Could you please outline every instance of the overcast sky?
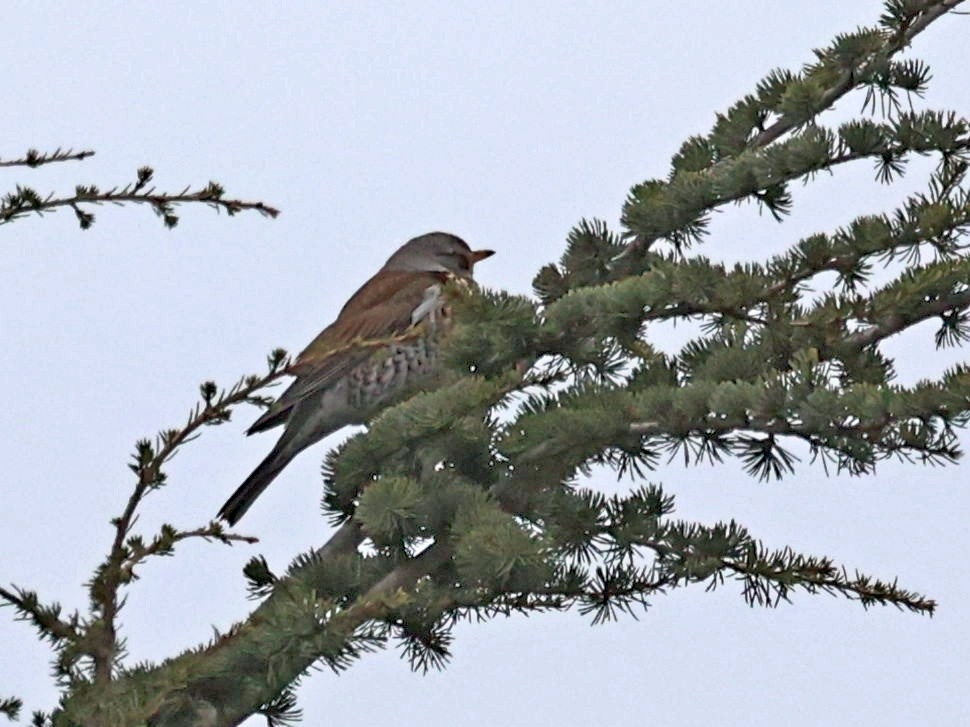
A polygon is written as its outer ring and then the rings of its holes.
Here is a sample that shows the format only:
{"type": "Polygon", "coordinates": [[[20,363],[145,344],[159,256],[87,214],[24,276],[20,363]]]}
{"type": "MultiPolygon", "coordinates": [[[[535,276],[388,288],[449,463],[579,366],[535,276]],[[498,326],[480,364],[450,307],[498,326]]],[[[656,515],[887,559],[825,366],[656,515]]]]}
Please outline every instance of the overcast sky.
{"type": "MultiPolygon", "coordinates": [[[[547,3],[287,3],[64,3],[8,2],[4,6],[0,158],[63,145],[97,150],[90,161],[31,170],[0,170],[3,193],[19,182],[68,193],[76,183],[124,184],[143,163],[156,167],[158,186],[172,190],[217,178],[233,196],[266,201],[284,210],[275,222],[250,213],[229,219],[202,208],[183,208],[181,225],[168,232],[147,208],[99,208],[95,228],[81,233],[69,211],[0,228],[0,379],[7,383],[0,418],[0,582],[21,584],[71,608],[87,603],[83,584],[111,543],[110,517],[120,512],[133,483],[127,464],[134,440],[182,423],[205,378],[225,384],[264,367],[264,355],[276,345],[299,351],[397,246],[413,235],[442,228],[498,253],[478,268],[483,285],[525,294],[539,265],[559,257],[567,230],[584,215],[616,223],[625,192],[636,182],[666,173],[671,154],[774,67],[796,68],[836,34],[876,21],[881,3],[870,1],[547,3]]],[[[933,619],[806,594],[778,610],[749,609],[732,583],[711,594],[698,587],[657,598],[642,619],[595,627],[577,613],[514,619],[457,628],[453,661],[444,672],[414,675],[395,649],[366,657],[343,675],[316,673],[298,691],[308,724],[532,725],[537,724],[769,725],[970,723],[968,469],[886,465],[871,479],[830,478],[805,461],[794,476],[769,485],[748,478],[734,465],[713,469],[665,467],[654,478],[678,497],[678,517],[709,523],[734,517],[769,545],[822,555],[926,593],[942,604],[933,619]]],[[[257,552],[278,569],[328,535],[318,511],[320,444],[293,463],[241,523],[261,544],[234,548],[193,543],[143,569],[121,617],[132,660],[159,660],[202,641],[250,612],[240,567],[257,552]]],[[[887,188],[874,184],[872,164],[864,163],[795,187],[796,213],[781,227],[751,206],[725,208],[703,253],[717,259],[764,259],[812,232],[829,231],[858,214],[888,210],[926,177],[887,188]]],[[[146,501],[139,526],[145,534],[167,521],[189,529],[205,522],[269,449],[276,434],[244,438],[256,410],[240,410],[230,425],[209,429],[169,466],[170,486],[146,501]]],[[[935,77],[925,103],[969,115],[970,18],[953,15],[918,38],[913,52],[931,63],[935,77]]],[[[7,610],[0,612],[0,694],[25,697],[27,711],[54,705],[47,648],[7,610]]],[[[931,325],[889,342],[903,383],[938,374],[967,351],[933,351],[931,325]]],[[[609,492],[630,485],[605,478],[592,484],[609,492]]],[[[857,111],[862,98],[842,100],[839,115],[857,111]]],[[[680,331],[657,330],[660,344],[682,339],[680,331]]]]}

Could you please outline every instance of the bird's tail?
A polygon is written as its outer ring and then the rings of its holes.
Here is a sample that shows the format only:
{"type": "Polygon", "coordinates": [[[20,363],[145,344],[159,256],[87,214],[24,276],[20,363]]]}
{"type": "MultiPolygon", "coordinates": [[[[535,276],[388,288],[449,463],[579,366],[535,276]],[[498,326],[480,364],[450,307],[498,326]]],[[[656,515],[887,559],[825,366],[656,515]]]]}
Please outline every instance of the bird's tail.
{"type": "Polygon", "coordinates": [[[227,500],[220,510],[217,517],[226,521],[230,526],[235,525],[238,521],[248,510],[255,501],[289,463],[298,451],[286,451],[280,448],[275,448],[256,468],[227,500]]]}

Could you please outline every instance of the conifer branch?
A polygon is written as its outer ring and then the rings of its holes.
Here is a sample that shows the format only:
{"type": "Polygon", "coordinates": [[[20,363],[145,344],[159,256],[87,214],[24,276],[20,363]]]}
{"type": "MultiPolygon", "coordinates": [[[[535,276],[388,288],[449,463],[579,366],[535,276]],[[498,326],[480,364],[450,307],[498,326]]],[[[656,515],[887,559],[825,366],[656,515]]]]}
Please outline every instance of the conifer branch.
{"type": "Polygon", "coordinates": [[[81,161],[95,154],[94,150],[84,150],[76,152],[71,149],[64,150],[58,148],[53,152],[44,153],[30,148],[22,158],[8,160],[0,159],[0,168],[20,166],[34,168],[47,164],[69,161],[81,161]]]}
{"type": "MultiPolygon", "coordinates": [[[[829,108],[843,96],[859,86],[861,79],[868,79],[888,61],[911,44],[915,37],[924,31],[934,22],[961,4],[964,0],[930,0],[919,7],[898,5],[901,12],[895,17],[887,16],[883,17],[889,35],[883,47],[870,56],[845,69],[833,83],[819,94],[818,106],[823,109],[829,108]]],[[[765,147],[795,128],[805,123],[805,119],[783,117],[759,134],[751,143],[751,147],[765,147]]]]}
{"type": "MultiPolygon", "coordinates": [[[[771,552],[733,521],[712,526],[670,520],[674,501],[652,485],[615,498],[577,490],[576,479],[597,464],[642,477],[666,454],[713,461],[737,456],[754,477],[782,477],[798,458],[782,447],[786,436],[806,442],[814,455],[860,474],[891,454],[951,462],[960,455],[954,430],[970,422],[970,373],[965,365],[912,387],[891,386],[892,364],[877,351],[879,341],[937,315],[955,342],[966,340],[970,297],[965,244],[970,203],[963,186],[970,143],[965,120],[938,113],[898,114],[892,124],[861,122],[830,130],[811,125],[819,113],[854,87],[920,93],[928,76],[924,66],[889,63],[894,54],[958,1],[891,2],[879,28],[843,35],[798,77],[776,75],[720,119],[709,137],[690,140],[674,161],[670,180],[635,186],[623,215],[633,243],[585,220],[571,235],[561,265],[548,267],[536,279],[543,308],[517,297],[483,293],[463,302],[471,322],[457,324],[442,356],[463,377],[389,409],[326,459],[325,506],[339,527],[325,545],[299,558],[279,577],[258,557],[246,569],[251,592],[263,600],[248,619],[201,649],[111,678],[122,648],[115,632],[121,590],[145,558],[167,554],[178,540],[202,536],[228,543],[250,539],[225,533],[217,523],[181,533],[167,525],[147,544],[132,533],[143,497],[166,483],[162,465],[204,425],[221,423],[236,403],[268,403],[259,390],[286,371],[283,352],[271,357],[269,375],[244,379],[226,393],[207,382],[187,424],[139,443],[132,468],[138,479],[124,512],[115,521],[115,543],[91,584],[93,626],[57,637],[94,659],[94,675],[62,702],[64,724],[107,724],[123,709],[129,722],[164,727],[194,723],[235,724],[250,714],[293,715],[292,684],[316,665],[339,670],[399,633],[417,664],[439,663],[447,656],[448,630],[457,617],[577,607],[600,621],[646,607],[648,598],[676,587],[739,580],[747,603],[776,607],[799,589],[933,614],[934,600],[787,548],[771,552]],[[789,255],[731,270],[682,255],[682,248],[705,232],[706,214],[727,200],[755,199],[779,219],[791,206],[785,183],[861,157],[880,159],[880,175],[890,180],[913,153],[938,153],[942,160],[927,196],[913,198],[893,217],[861,217],[844,230],[803,240],[789,255]],[[644,322],[705,315],[705,332],[675,355],[660,354],[645,341],[644,322]],[[866,295],[860,293],[872,259],[915,254],[928,243],[940,258],[866,295]],[[815,274],[835,270],[846,292],[806,304],[800,287],[815,274]],[[674,243],[674,254],[660,255],[648,247],[664,235],[674,243]],[[551,368],[525,376],[526,364],[552,357],[551,368]],[[491,414],[512,400],[519,406],[501,421],[491,414]]],[[[89,187],[60,202],[91,224],[82,207],[102,193],[89,187]]],[[[119,194],[152,195],[142,176],[119,194]]],[[[171,207],[144,198],[170,223],[171,207]]]]}
{"type": "MultiPolygon", "coordinates": [[[[961,292],[953,292],[938,298],[919,300],[905,312],[889,312],[873,317],[877,319],[861,330],[845,337],[845,344],[858,348],[864,348],[903,331],[925,320],[941,316],[954,311],[962,311],[970,309],[970,289],[966,289],[961,292]]],[[[968,282],[965,287],[970,286],[968,282]]]]}
{"type": "MultiPolygon", "coordinates": [[[[868,135],[864,147],[835,150],[832,134],[813,125],[816,116],[853,88],[865,86],[890,95],[893,76],[914,76],[903,81],[906,91],[922,92],[928,74],[907,72],[890,66],[891,59],[932,23],[964,0],[932,0],[917,5],[895,3],[883,18],[883,28],[865,28],[839,37],[831,47],[815,53],[819,60],[798,76],[788,73],[774,74],[760,84],[757,95],[746,97],[720,117],[709,137],[691,137],[675,158],[669,180],[650,180],[634,187],[624,207],[623,220],[632,240],[614,265],[618,275],[631,273],[639,267],[638,259],[660,238],[666,238],[678,251],[706,234],[709,210],[724,203],[749,198],[757,199],[778,219],[791,208],[786,182],[866,155],[888,139],[868,135]],[[780,119],[766,130],[763,122],[774,114],[780,119]],[[778,141],[784,134],[800,129],[799,133],[786,140],[778,141]]],[[[886,149],[881,171],[885,180],[902,171],[902,160],[886,149]]],[[[920,142],[912,136],[905,149],[919,148],[920,142]]]]}
{"type": "Polygon", "coordinates": [[[18,698],[0,698],[0,715],[6,716],[10,720],[15,722],[18,718],[23,705],[22,701],[18,698]]]}
{"type": "Polygon", "coordinates": [[[214,521],[205,526],[187,531],[181,531],[167,524],[162,525],[159,533],[147,544],[138,536],[129,536],[125,542],[127,553],[119,569],[119,583],[129,583],[134,577],[134,570],[152,556],[168,556],[173,554],[175,544],[189,539],[201,539],[207,542],[216,541],[229,546],[237,542],[252,544],[259,542],[258,538],[234,533],[227,533],[221,523],[214,521]]]}
{"type": "Polygon", "coordinates": [[[147,439],[137,442],[133,463],[129,466],[136,475],[137,481],[121,515],[112,520],[115,535],[108,557],[98,569],[89,586],[96,627],[100,632],[100,638],[94,639],[98,651],[92,654],[96,679],[101,682],[111,681],[117,649],[115,620],[121,605],[119,590],[133,579],[135,567],[147,557],[169,551],[176,541],[192,537],[214,538],[227,543],[239,540],[253,542],[248,537],[224,534],[221,525],[214,523],[205,528],[181,533],[168,526],[148,545],[130,534],[136,521],[136,510],[146,495],[164,485],[166,480],[162,467],[185,444],[195,438],[202,427],[228,422],[233,407],[242,403],[265,403],[257,393],[284,375],[288,359],[285,351],[277,349],[268,356],[269,370],[264,376],[245,376],[229,389],[221,391],[212,381],[201,384],[201,400],[191,411],[187,422],[179,429],[160,432],[153,443],[147,439]]]}
{"type": "Polygon", "coordinates": [[[36,593],[15,587],[13,591],[0,587],[0,598],[7,604],[0,604],[13,606],[18,613],[18,618],[29,621],[35,626],[41,636],[54,644],[64,640],[75,640],[79,638],[79,633],[76,615],[71,621],[65,621],[60,618],[61,607],[57,604],[46,606],[40,603],[36,593]]]}
{"type": "MultiPolygon", "coordinates": [[[[216,644],[208,652],[213,658],[207,663],[218,670],[203,676],[202,670],[197,671],[190,682],[177,692],[173,692],[152,717],[154,727],[174,727],[183,725],[187,706],[194,713],[209,711],[219,715],[219,723],[235,723],[248,716],[273,698],[262,679],[255,679],[267,666],[252,660],[252,654],[262,653],[255,645],[270,635],[252,627],[262,622],[271,623],[278,632],[274,637],[289,641],[305,626],[296,619],[279,620],[294,607],[293,589],[313,588],[318,579],[325,576],[330,559],[346,551],[360,531],[349,524],[339,529],[319,554],[321,559],[308,562],[289,577],[289,587],[277,587],[246,624],[216,644]],[[233,700],[211,700],[205,695],[219,692],[221,682],[229,678],[249,693],[237,692],[233,700]]],[[[447,561],[452,552],[447,545],[436,543],[429,546],[420,554],[388,572],[345,609],[335,609],[332,604],[303,604],[319,614],[314,620],[320,651],[282,654],[272,667],[274,683],[287,684],[298,678],[321,659],[336,670],[346,665],[346,659],[356,656],[353,645],[354,637],[367,622],[382,619],[399,606],[404,593],[416,583],[447,561]]],[[[307,639],[311,634],[302,633],[302,638],[307,639]]]]}
{"type": "Polygon", "coordinates": [[[42,214],[64,207],[72,208],[82,229],[89,229],[95,220],[95,215],[85,207],[107,203],[119,205],[130,204],[147,204],[162,220],[165,227],[174,228],[180,219],[175,212],[176,205],[193,203],[202,203],[231,216],[243,211],[252,210],[269,217],[278,217],[279,210],[264,203],[225,198],[225,191],[221,185],[213,181],[195,190],[188,187],[176,193],[161,192],[149,185],[155,173],[150,167],[142,167],[137,172],[136,181],[120,187],[113,187],[104,191],[93,185],[78,185],[73,196],[58,197],[51,193],[44,197],[31,187],[17,185],[14,192],[8,193],[0,203],[0,225],[9,223],[31,213],[42,214]]]}
{"type": "MultiPolygon", "coordinates": [[[[694,545],[676,546],[667,540],[647,539],[638,543],[657,552],[659,561],[647,569],[598,566],[593,574],[574,570],[564,571],[562,577],[527,591],[502,588],[493,588],[484,599],[482,590],[462,593],[445,579],[437,583],[442,592],[453,594],[447,597],[435,596],[429,604],[433,611],[422,610],[422,621],[426,623],[457,619],[472,614],[485,618],[521,613],[567,610],[577,604],[581,613],[594,615],[593,624],[616,619],[621,612],[637,618],[635,607],[646,611],[650,597],[693,582],[707,583],[711,591],[732,577],[743,582],[742,595],[750,605],[776,607],[782,602],[790,603],[792,592],[797,589],[812,593],[827,593],[858,601],[865,607],[884,604],[932,616],[936,602],[914,592],[899,588],[896,582],[886,582],[856,573],[850,577],[844,567],[835,566],[830,559],[799,555],[788,548],[770,554],[760,543],[752,541],[742,549],[742,556],[719,558],[713,570],[703,569],[694,573],[670,567],[669,562],[691,558],[694,545]]],[[[427,665],[419,646],[410,644],[412,663],[427,665]]],[[[405,619],[391,618],[392,622],[404,627],[405,619]]]]}
{"type": "MultiPolygon", "coordinates": [[[[895,580],[887,582],[857,573],[850,576],[845,568],[836,566],[829,558],[806,558],[786,549],[774,554],[759,553],[748,559],[723,561],[724,569],[735,573],[744,583],[743,595],[750,605],[776,606],[781,601],[790,602],[791,591],[797,587],[812,593],[819,592],[842,595],[850,600],[856,600],[865,608],[875,605],[886,605],[932,616],[937,606],[936,601],[915,592],[900,588],[895,580]]],[[[712,579],[712,585],[718,582],[712,579]]]]}

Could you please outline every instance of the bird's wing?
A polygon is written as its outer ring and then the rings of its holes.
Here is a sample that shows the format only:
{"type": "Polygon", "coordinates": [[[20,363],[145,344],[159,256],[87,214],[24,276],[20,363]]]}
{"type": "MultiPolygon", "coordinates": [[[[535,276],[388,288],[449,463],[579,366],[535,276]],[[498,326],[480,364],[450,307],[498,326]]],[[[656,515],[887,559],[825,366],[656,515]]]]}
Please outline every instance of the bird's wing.
{"type": "Polygon", "coordinates": [[[409,329],[420,321],[413,315],[429,298],[430,294],[448,278],[444,273],[427,273],[384,271],[364,284],[344,306],[336,321],[322,331],[299,355],[288,370],[297,378],[257,421],[247,430],[249,434],[272,428],[286,422],[294,404],[326,388],[366,359],[376,349],[387,345],[397,338],[406,335],[409,329]]]}

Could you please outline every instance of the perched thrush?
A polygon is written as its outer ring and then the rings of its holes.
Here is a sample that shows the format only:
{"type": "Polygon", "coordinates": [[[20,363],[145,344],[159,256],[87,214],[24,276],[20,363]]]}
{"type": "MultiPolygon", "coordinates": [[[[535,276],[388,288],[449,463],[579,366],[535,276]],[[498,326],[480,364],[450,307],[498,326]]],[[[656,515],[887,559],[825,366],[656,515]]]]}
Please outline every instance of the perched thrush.
{"type": "Polygon", "coordinates": [[[284,431],[274,448],[225,503],[217,515],[233,526],[265,489],[298,453],[346,425],[363,424],[405,392],[433,381],[439,342],[450,327],[450,312],[441,295],[442,285],[451,278],[471,280],[474,264],[494,254],[491,250],[471,250],[463,240],[448,233],[434,232],[409,240],[347,301],[334,322],[322,331],[295,360],[287,371],[297,378],[248,430],[247,435],[284,425],[284,431]]]}

